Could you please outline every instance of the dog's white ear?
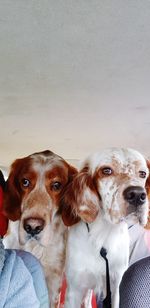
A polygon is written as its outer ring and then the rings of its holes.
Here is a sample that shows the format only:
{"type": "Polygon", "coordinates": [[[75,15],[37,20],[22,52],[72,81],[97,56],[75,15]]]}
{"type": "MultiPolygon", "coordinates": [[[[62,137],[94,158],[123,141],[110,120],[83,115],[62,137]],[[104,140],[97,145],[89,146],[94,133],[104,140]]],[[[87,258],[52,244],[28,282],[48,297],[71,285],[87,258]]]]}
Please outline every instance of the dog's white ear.
{"type": "Polygon", "coordinates": [[[80,219],[84,221],[89,223],[95,220],[99,211],[100,207],[99,197],[95,186],[94,183],[92,176],[90,175],[83,169],[75,176],[73,180],[67,188],[63,196],[62,201],[62,218],[65,224],[69,226],[74,224],[78,222],[80,219]]]}

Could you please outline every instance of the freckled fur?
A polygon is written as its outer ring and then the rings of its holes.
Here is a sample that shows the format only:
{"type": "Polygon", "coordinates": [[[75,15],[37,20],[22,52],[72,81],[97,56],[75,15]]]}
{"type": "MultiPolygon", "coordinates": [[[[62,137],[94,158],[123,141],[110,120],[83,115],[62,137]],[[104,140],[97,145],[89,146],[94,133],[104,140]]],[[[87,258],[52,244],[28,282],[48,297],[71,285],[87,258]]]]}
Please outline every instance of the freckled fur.
{"type": "Polygon", "coordinates": [[[59,295],[64,267],[65,260],[67,235],[68,231],[62,220],[60,212],[58,213],[62,191],[69,183],[72,179],[73,175],[77,172],[75,168],[71,166],[60,157],[52,152],[50,151],[43,151],[45,152],[35,153],[29,156],[15,161],[12,165],[8,179],[4,199],[4,206],[7,217],[15,221],[9,223],[9,233],[4,240],[4,243],[7,248],[16,248],[25,250],[34,254],[40,261],[44,270],[50,297],[50,304],[51,308],[57,307],[59,299],[59,295]],[[28,219],[36,224],[38,220],[44,220],[44,229],[33,238],[24,230],[24,221],[28,219]],[[59,181],[62,183],[62,187],[60,191],[52,191],[51,186],[53,181],[59,181]],[[30,180],[30,186],[25,189],[22,185],[22,178],[26,178],[30,180]]]}
{"type": "Polygon", "coordinates": [[[105,298],[106,292],[106,266],[105,262],[100,255],[100,248],[105,247],[107,251],[107,256],[109,261],[110,279],[112,298],[112,308],[119,308],[119,286],[122,276],[128,265],[129,251],[128,219],[134,219],[142,224],[146,224],[148,211],[148,197],[144,204],[139,208],[134,206],[130,214],[128,202],[124,199],[123,194],[124,190],[129,186],[140,186],[144,189],[148,189],[150,180],[148,167],[145,158],[137,151],[130,149],[121,149],[113,148],[105,150],[101,153],[97,153],[87,158],[81,167],[79,173],[68,187],[63,199],[63,208],[70,208],[70,213],[76,213],[75,220],[73,216],[69,217],[69,209],[66,216],[64,211],[62,216],[66,224],[71,226],[69,232],[67,245],[66,268],[66,273],[68,286],[66,298],[65,308],[80,308],[86,292],[90,289],[94,289],[95,293],[100,294],[102,291],[105,298]],[[114,173],[110,176],[104,175],[102,172],[103,167],[111,167],[114,173]],[[148,176],[144,179],[139,177],[139,170],[145,171],[148,176]],[[89,233],[88,231],[85,222],[89,222],[89,233]],[[94,206],[96,215],[92,215],[92,211],[94,211],[94,206]]]}

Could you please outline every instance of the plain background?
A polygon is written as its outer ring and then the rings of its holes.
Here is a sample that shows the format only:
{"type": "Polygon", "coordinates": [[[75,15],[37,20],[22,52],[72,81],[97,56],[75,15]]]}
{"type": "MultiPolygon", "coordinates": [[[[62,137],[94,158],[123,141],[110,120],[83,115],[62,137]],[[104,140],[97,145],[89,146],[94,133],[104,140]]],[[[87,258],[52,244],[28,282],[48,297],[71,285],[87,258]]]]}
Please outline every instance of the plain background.
{"type": "Polygon", "coordinates": [[[139,150],[145,155],[150,156],[150,56],[150,1],[146,0],[71,0],[0,0],[0,166],[7,166],[16,158],[31,154],[32,152],[49,149],[66,158],[74,161],[82,159],[89,154],[107,147],[114,146],[131,147],[139,150]]]}

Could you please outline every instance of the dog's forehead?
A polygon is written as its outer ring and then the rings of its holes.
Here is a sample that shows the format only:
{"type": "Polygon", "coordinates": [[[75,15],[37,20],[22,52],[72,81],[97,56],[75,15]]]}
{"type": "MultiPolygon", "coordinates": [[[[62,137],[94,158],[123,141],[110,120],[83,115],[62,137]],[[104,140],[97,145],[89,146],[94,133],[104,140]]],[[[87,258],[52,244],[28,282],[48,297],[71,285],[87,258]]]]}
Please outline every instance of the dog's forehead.
{"type": "Polygon", "coordinates": [[[110,166],[124,170],[127,168],[143,168],[143,171],[147,170],[147,166],[146,161],[142,154],[135,150],[128,148],[110,148],[98,153],[97,153],[93,155],[88,158],[85,164],[88,164],[93,175],[97,168],[99,168],[102,166],[110,166]]]}
{"type": "Polygon", "coordinates": [[[54,168],[55,167],[59,167],[64,168],[66,166],[65,162],[62,158],[57,155],[53,153],[48,155],[46,155],[43,153],[36,153],[30,156],[33,161],[33,170],[42,172],[41,171],[45,172],[54,168]]]}

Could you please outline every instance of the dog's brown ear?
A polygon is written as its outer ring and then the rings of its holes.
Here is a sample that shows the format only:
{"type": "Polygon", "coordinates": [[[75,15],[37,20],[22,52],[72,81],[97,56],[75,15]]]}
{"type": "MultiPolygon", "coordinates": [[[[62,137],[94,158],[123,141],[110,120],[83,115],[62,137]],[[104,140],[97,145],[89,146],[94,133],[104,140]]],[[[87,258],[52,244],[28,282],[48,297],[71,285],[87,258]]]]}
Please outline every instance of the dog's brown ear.
{"type": "Polygon", "coordinates": [[[89,175],[87,171],[81,170],[73,179],[73,180],[68,186],[65,192],[64,193],[62,200],[62,218],[64,222],[67,226],[70,226],[78,222],[80,219],[84,221],[89,223],[95,220],[96,217],[99,211],[99,198],[91,175],[89,175]]]}
{"type": "Polygon", "coordinates": [[[72,182],[74,177],[76,177],[74,176],[78,174],[78,170],[73,166],[68,164],[68,184],[72,182]]]}
{"type": "Polygon", "coordinates": [[[72,204],[72,198],[71,200],[73,193],[72,195],[72,190],[73,186],[72,183],[75,177],[78,173],[77,169],[71,165],[70,166],[67,162],[68,170],[68,180],[67,185],[63,192],[63,195],[60,202],[60,208],[59,213],[60,211],[64,224],[67,226],[71,226],[77,223],[77,222],[81,219],[74,214],[76,213],[73,213],[72,204]]]}
{"type": "Polygon", "coordinates": [[[80,221],[80,219],[77,214],[75,210],[75,197],[74,186],[75,178],[71,180],[73,181],[69,183],[63,194],[61,201],[60,210],[64,224],[67,226],[71,226],[75,224],[80,221]]]}
{"type": "Polygon", "coordinates": [[[146,189],[146,190],[149,202],[149,206],[148,219],[147,223],[145,227],[146,229],[150,229],[150,160],[147,160],[147,166],[149,170],[149,175],[146,182],[146,187],[145,185],[146,189]]]}
{"type": "Polygon", "coordinates": [[[20,172],[23,159],[18,159],[14,161],[14,162],[11,166],[11,168],[10,173],[6,182],[5,190],[4,191],[4,212],[9,219],[14,221],[19,219],[21,215],[21,194],[19,185],[18,180],[18,176],[20,172]]]}

